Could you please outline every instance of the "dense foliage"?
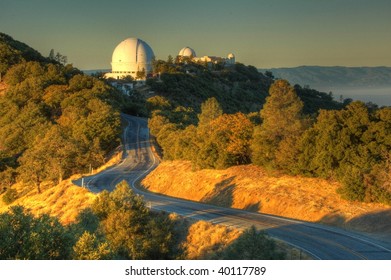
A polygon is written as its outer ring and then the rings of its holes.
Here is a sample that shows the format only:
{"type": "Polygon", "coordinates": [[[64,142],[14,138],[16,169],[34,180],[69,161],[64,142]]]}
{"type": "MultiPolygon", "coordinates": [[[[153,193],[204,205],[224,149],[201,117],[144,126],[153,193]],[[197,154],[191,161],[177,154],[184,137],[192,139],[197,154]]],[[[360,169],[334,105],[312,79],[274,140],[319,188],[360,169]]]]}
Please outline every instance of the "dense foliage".
{"type": "Polygon", "coordinates": [[[1,34],[0,39],[1,46],[11,49],[13,54],[1,52],[2,60],[3,81],[7,88],[0,93],[0,180],[1,190],[4,191],[17,181],[22,181],[36,186],[39,192],[42,182],[47,180],[58,182],[72,174],[86,171],[90,167],[100,166],[104,162],[106,154],[119,144],[120,120],[119,110],[124,100],[124,96],[98,79],[84,75],[70,65],[65,66],[53,60],[45,59],[35,51],[23,44],[13,40],[8,36],[1,34]]]}
{"type": "Polygon", "coordinates": [[[247,117],[243,113],[229,114],[222,114],[222,110],[215,98],[207,99],[202,106],[202,110],[198,117],[200,121],[198,126],[191,125],[182,130],[179,126],[170,122],[166,117],[157,114],[149,120],[149,125],[152,134],[156,136],[158,142],[162,148],[166,159],[184,159],[191,160],[196,168],[225,168],[234,165],[250,163],[250,141],[253,131],[253,125],[247,117]]]}
{"type": "MultiPolygon", "coordinates": [[[[259,73],[256,68],[252,66],[248,66],[238,63],[229,67],[217,64],[199,64],[189,61],[185,63],[177,63],[175,64],[159,60],[154,62],[154,73],[160,77],[156,79],[149,79],[147,83],[156,96],[151,98],[159,97],[169,102],[170,108],[164,108],[177,112],[176,117],[178,117],[178,112],[187,119],[169,119],[173,122],[177,123],[181,122],[185,125],[193,124],[197,124],[197,115],[201,110],[201,104],[210,98],[215,98],[219,103],[225,113],[231,114],[239,112],[246,114],[259,111],[265,102],[270,86],[274,82],[273,76],[259,73]]],[[[342,104],[337,102],[328,94],[307,88],[303,88],[297,85],[296,90],[297,94],[304,103],[304,113],[309,114],[317,114],[319,109],[338,109],[342,108],[342,104]]],[[[147,106],[151,101],[147,100],[147,106]]]]}
{"type": "MultiPolygon", "coordinates": [[[[192,161],[195,168],[224,168],[235,165],[253,163],[268,168],[278,169],[290,173],[335,179],[342,183],[339,193],[346,199],[372,202],[391,203],[390,173],[391,167],[391,127],[390,108],[378,108],[359,102],[354,102],[341,109],[326,110],[331,103],[324,103],[326,107],[315,114],[306,114],[306,98],[299,98],[297,91],[307,95],[312,91],[298,86],[292,87],[286,80],[276,80],[270,87],[266,102],[258,115],[253,113],[246,115],[242,113],[224,114],[223,106],[214,98],[207,99],[202,105],[196,125],[187,123],[173,107],[169,100],[163,97],[154,97],[151,107],[154,111],[149,123],[150,128],[162,150],[165,159],[183,159],[192,161]]],[[[311,95],[313,100],[327,99],[332,97],[311,95]]]]}
{"type": "Polygon", "coordinates": [[[6,213],[0,214],[0,236],[1,240],[0,247],[0,259],[43,259],[47,260],[52,259],[67,259],[71,257],[71,247],[73,240],[72,235],[61,225],[57,219],[47,215],[43,215],[39,217],[35,217],[26,210],[19,206],[11,207],[10,213],[6,213]]]}
{"type": "Polygon", "coordinates": [[[365,201],[378,201],[391,204],[391,190],[390,186],[391,178],[390,168],[391,148],[391,107],[370,111],[362,102],[353,102],[344,109],[337,111],[321,111],[315,124],[305,132],[302,138],[301,149],[298,164],[303,173],[324,177],[335,177],[343,183],[340,193],[347,199],[365,201]]]}

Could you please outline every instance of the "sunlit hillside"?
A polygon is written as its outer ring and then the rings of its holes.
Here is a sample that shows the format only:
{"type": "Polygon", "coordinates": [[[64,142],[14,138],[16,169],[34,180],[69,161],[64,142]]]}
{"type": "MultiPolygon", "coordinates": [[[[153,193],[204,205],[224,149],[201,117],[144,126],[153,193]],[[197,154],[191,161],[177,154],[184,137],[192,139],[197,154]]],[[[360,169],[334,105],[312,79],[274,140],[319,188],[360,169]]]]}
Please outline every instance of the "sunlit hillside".
{"type": "Polygon", "coordinates": [[[36,215],[48,214],[57,217],[64,224],[68,224],[75,221],[75,219],[80,211],[87,207],[89,207],[95,198],[95,194],[91,193],[86,189],[73,185],[70,179],[65,181],[54,187],[50,186],[44,187],[41,193],[37,193],[36,189],[32,188],[26,192],[26,186],[19,184],[13,186],[17,191],[21,197],[15,200],[15,201],[7,206],[1,198],[0,203],[0,212],[5,212],[12,206],[19,205],[31,210],[32,213],[36,215]]]}
{"type": "Polygon", "coordinates": [[[336,194],[336,190],[341,184],[323,179],[284,175],[278,172],[271,172],[253,165],[237,166],[222,170],[213,170],[209,169],[197,171],[192,171],[191,163],[184,161],[165,161],[155,170],[142,181],[143,186],[150,191],[172,196],[228,207],[243,209],[308,221],[325,223],[370,232],[380,232],[389,236],[391,232],[390,206],[374,203],[350,202],[342,199],[336,194]]]}

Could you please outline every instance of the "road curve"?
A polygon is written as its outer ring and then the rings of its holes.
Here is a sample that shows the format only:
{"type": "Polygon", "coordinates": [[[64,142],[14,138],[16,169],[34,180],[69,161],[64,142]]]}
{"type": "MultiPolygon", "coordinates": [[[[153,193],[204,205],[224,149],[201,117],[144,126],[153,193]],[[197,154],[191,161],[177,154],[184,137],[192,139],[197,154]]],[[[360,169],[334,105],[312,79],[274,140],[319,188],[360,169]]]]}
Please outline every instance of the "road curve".
{"type": "Polygon", "coordinates": [[[74,184],[87,187],[91,191],[97,193],[103,190],[112,191],[117,183],[123,180],[127,180],[136,193],[144,196],[148,206],[155,210],[171,212],[187,217],[240,228],[247,228],[253,225],[257,228],[265,230],[273,237],[288,243],[312,255],[314,259],[327,259],[336,260],[345,259],[349,260],[364,259],[376,259],[391,260],[391,244],[385,243],[354,232],[347,231],[337,228],[275,216],[216,206],[150,193],[136,188],[135,183],[155,168],[158,164],[151,150],[149,139],[149,133],[146,119],[125,115],[121,115],[128,124],[123,133],[124,151],[122,161],[117,165],[97,174],[74,181],[74,184]]]}

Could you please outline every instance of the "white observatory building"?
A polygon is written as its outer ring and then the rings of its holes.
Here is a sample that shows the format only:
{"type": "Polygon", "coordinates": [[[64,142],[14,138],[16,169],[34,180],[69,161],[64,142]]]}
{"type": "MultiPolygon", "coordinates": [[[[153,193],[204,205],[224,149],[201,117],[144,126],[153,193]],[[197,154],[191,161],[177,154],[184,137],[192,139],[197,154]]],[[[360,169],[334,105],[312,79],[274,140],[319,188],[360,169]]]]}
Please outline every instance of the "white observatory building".
{"type": "Polygon", "coordinates": [[[130,76],[136,79],[138,72],[144,72],[144,79],[152,70],[152,62],[154,55],[152,48],[144,41],[140,39],[136,38],[127,38],[117,45],[113,52],[111,65],[112,67],[112,71],[105,74],[105,78],[109,78],[120,79],[125,77],[130,76]]]}
{"type": "Polygon", "coordinates": [[[195,53],[194,49],[193,49],[189,47],[185,47],[183,48],[179,51],[179,52],[178,56],[181,57],[187,57],[192,58],[196,57],[196,53],[195,53]]]}

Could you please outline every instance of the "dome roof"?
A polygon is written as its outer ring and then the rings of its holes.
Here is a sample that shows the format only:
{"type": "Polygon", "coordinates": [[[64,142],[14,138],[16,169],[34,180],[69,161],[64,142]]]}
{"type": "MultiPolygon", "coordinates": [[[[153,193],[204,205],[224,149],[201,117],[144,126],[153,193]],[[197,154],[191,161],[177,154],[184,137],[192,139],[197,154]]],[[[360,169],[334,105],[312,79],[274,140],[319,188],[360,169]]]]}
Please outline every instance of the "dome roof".
{"type": "Polygon", "coordinates": [[[231,53],[229,53],[227,57],[229,59],[235,58],[235,55],[231,53]]]}
{"type": "Polygon", "coordinates": [[[140,39],[136,38],[127,38],[117,45],[113,53],[112,58],[112,72],[121,72],[132,73],[143,70],[147,71],[151,71],[151,62],[154,56],[154,54],[151,48],[147,43],[140,39]]]}
{"type": "Polygon", "coordinates": [[[196,57],[196,53],[195,52],[192,48],[188,47],[185,47],[181,49],[178,55],[178,56],[187,57],[196,57]]]}

